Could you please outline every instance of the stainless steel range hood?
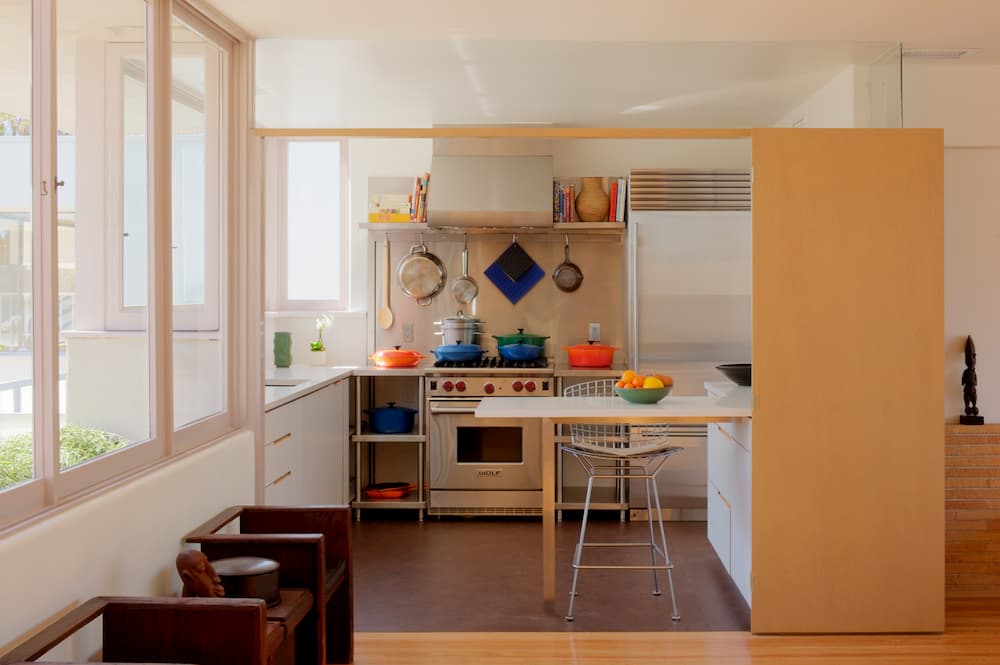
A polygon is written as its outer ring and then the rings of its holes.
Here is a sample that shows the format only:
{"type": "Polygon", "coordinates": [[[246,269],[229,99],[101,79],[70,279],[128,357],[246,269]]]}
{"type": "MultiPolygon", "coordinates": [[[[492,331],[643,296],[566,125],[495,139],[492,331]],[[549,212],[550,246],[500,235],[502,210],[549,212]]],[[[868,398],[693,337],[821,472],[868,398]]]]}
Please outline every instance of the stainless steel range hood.
{"type": "Polygon", "coordinates": [[[553,160],[551,155],[436,155],[432,157],[427,203],[428,226],[471,227],[535,227],[552,226],[552,194],[553,160]]]}

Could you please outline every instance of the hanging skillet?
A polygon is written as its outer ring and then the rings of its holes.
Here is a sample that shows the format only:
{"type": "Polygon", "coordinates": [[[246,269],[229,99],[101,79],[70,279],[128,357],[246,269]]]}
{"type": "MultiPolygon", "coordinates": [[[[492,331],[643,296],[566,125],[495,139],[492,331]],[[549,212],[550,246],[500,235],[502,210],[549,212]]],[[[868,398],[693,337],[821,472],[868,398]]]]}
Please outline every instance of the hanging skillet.
{"type": "Polygon", "coordinates": [[[581,284],[583,279],[583,274],[579,267],[569,259],[569,249],[568,236],[566,236],[565,243],[565,257],[564,262],[557,266],[552,275],[552,277],[557,287],[564,292],[571,292],[577,290],[581,284]]]}
{"type": "Polygon", "coordinates": [[[402,258],[397,267],[397,275],[401,288],[406,295],[416,300],[419,305],[429,305],[435,295],[439,293],[446,283],[447,273],[443,264],[437,256],[427,251],[421,236],[421,244],[411,247],[410,253],[402,258]]]}
{"type": "Polygon", "coordinates": [[[478,286],[474,280],[468,275],[468,250],[467,235],[466,233],[464,248],[462,254],[462,276],[456,279],[452,284],[452,293],[456,301],[462,304],[467,304],[472,302],[478,294],[478,286]]]}

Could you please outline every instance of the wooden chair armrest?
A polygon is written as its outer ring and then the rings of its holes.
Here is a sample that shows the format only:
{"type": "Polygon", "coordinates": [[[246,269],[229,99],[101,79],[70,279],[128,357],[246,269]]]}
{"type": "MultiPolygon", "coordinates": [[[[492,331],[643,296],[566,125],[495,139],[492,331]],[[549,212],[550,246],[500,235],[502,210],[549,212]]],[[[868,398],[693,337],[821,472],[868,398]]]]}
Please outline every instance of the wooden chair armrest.
{"type": "Polygon", "coordinates": [[[7,652],[0,655],[0,664],[5,664],[36,660],[74,633],[88,624],[102,613],[107,601],[101,597],[96,597],[88,600],[72,610],[48,626],[7,652]]]}

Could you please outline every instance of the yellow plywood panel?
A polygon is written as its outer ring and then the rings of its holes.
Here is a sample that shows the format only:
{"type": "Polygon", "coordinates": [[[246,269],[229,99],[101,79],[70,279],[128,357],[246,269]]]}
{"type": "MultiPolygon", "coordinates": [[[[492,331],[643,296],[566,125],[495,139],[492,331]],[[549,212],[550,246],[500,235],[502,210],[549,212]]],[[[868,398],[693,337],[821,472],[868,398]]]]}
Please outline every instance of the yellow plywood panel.
{"type": "Polygon", "coordinates": [[[944,611],[943,366],[943,136],[941,130],[821,129],[766,129],[753,131],[753,389],[755,394],[752,511],[753,632],[894,632],[943,630],[944,611]]]}

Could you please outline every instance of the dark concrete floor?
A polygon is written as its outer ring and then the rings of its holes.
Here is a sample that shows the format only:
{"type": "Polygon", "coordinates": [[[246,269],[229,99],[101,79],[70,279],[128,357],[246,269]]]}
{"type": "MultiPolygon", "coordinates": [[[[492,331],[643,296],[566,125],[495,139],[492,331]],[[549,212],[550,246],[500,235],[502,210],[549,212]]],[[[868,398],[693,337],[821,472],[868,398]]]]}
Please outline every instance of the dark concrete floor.
{"type": "MultiPolygon", "coordinates": [[[[652,574],[648,571],[616,570],[582,570],[573,623],[564,621],[572,572],[572,554],[579,535],[579,521],[570,518],[557,524],[557,614],[545,614],[541,600],[541,528],[540,519],[430,518],[420,524],[411,512],[400,517],[369,509],[352,531],[355,601],[355,630],[365,632],[506,631],[721,631],[749,629],[750,610],[707,541],[705,522],[666,522],[681,621],[672,623],[670,599],[664,573],[660,573],[661,596],[652,596],[652,574]]],[[[644,540],[648,531],[645,522],[623,524],[612,518],[598,518],[590,521],[588,541],[644,540]]],[[[586,553],[597,552],[591,561],[649,563],[647,548],[600,550],[588,548],[586,553]]]]}

